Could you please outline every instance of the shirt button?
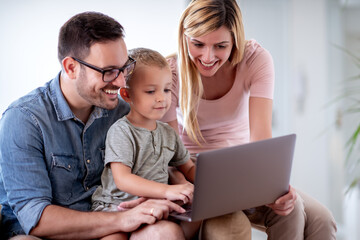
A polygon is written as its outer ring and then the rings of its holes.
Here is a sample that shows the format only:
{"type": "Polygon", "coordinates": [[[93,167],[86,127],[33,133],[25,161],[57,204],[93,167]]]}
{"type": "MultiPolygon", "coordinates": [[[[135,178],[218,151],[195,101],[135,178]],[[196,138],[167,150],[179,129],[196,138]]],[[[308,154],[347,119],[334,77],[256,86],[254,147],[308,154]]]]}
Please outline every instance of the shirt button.
{"type": "Polygon", "coordinates": [[[86,187],[87,192],[89,189],[89,187],[86,187]]]}
{"type": "Polygon", "coordinates": [[[68,165],[69,170],[71,167],[71,165],[68,165]]]}
{"type": "Polygon", "coordinates": [[[91,161],[88,159],[86,162],[89,164],[91,161]]]}

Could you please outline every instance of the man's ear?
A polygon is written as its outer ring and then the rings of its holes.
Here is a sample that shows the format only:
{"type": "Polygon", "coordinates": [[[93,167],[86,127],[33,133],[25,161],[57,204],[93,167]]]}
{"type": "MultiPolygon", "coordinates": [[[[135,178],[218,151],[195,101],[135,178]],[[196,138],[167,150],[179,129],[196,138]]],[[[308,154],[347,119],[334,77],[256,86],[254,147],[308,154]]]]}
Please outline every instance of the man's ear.
{"type": "Polygon", "coordinates": [[[70,79],[75,79],[77,75],[77,72],[80,67],[74,59],[70,57],[65,57],[62,61],[62,65],[65,72],[70,79]]]}
{"type": "Polygon", "coordinates": [[[129,93],[129,89],[125,87],[121,87],[123,88],[120,88],[120,95],[124,100],[125,101],[129,103],[131,102],[131,101],[129,93]]]}

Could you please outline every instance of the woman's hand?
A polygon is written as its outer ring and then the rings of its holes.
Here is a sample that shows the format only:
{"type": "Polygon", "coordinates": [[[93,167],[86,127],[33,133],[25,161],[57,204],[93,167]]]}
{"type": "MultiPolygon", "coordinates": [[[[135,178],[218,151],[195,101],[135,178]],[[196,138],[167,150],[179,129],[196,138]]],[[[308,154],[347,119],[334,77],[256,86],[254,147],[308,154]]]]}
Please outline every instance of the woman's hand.
{"type": "Polygon", "coordinates": [[[271,208],[275,213],[282,216],[286,216],[291,213],[295,206],[295,203],[297,199],[297,194],[295,190],[295,189],[290,186],[289,187],[289,192],[286,194],[277,199],[274,204],[268,204],[267,206],[271,208]]]}

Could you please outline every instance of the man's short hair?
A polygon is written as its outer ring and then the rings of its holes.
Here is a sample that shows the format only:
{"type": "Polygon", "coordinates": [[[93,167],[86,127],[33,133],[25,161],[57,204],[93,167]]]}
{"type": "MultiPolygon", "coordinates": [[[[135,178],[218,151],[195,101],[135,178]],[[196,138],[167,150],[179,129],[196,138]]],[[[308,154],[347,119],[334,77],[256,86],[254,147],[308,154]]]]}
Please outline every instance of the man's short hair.
{"type": "Polygon", "coordinates": [[[76,15],[71,18],[61,27],[59,35],[58,46],[58,59],[61,63],[65,57],[69,56],[83,59],[88,56],[91,46],[96,43],[116,40],[124,37],[124,30],[121,24],[114,19],[104,14],[97,12],[85,12],[76,15]]]}

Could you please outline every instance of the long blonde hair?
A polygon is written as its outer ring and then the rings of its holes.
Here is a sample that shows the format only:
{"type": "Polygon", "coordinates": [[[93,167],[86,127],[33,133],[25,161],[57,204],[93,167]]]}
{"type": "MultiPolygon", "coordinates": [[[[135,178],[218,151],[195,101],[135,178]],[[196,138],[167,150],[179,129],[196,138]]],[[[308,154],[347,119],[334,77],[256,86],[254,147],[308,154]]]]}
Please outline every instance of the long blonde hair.
{"type": "Polygon", "coordinates": [[[233,48],[229,58],[230,63],[234,66],[242,60],[245,46],[245,39],[241,11],[235,0],[192,0],[183,13],[180,19],[179,32],[178,52],[180,88],[180,108],[183,115],[183,122],[184,128],[191,140],[201,146],[200,139],[205,142],[201,133],[197,117],[197,112],[199,101],[203,93],[203,87],[200,75],[195,65],[190,58],[188,52],[188,48],[186,40],[186,36],[197,37],[202,36],[218,29],[223,26],[227,27],[230,31],[234,42],[233,48]]]}

